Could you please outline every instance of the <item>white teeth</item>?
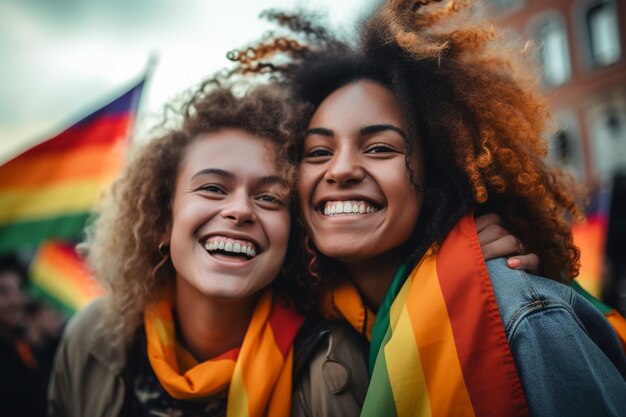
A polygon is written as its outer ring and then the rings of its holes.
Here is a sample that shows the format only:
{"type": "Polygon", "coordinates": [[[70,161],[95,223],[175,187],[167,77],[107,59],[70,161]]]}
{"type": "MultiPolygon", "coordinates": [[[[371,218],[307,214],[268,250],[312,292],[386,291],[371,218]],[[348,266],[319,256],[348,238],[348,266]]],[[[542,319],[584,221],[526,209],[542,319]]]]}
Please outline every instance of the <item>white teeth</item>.
{"type": "Polygon", "coordinates": [[[213,251],[220,250],[228,252],[245,254],[250,257],[256,256],[256,250],[253,243],[244,241],[236,241],[231,238],[223,236],[213,236],[206,240],[203,246],[208,252],[213,251]]]}
{"type": "Polygon", "coordinates": [[[327,201],[324,207],[323,212],[325,216],[332,216],[336,214],[370,214],[379,210],[368,203],[363,201],[347,201],[343,202],[339,201],[327,201]]]}

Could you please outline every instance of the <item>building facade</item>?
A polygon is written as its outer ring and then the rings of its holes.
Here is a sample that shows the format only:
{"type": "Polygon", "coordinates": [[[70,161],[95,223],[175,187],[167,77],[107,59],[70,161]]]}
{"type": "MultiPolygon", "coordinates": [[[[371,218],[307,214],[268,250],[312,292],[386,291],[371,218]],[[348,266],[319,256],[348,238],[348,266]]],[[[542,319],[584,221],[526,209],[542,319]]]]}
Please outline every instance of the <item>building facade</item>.
{"type": "Polygon", "coordinates": [[[543,84],[551,105],[557,128],[556,134],[549,138],[550,158],[567,168],[596,195],[608,194],[606,242],[603,283],[605,300],[626,314],[626,0],[488,0],[491,16],[499,25],[512,29],[526,38],[536,40],[539,58],[543,68],[543,84]]]}

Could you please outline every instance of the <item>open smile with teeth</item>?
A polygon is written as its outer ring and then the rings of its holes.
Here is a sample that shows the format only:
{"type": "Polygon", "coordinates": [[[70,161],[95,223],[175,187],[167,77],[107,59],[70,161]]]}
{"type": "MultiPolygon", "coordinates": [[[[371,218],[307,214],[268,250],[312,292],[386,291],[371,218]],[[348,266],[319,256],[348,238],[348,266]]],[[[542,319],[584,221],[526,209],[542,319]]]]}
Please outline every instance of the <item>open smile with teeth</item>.
{"type": "Polygon", "coordinates": [[[380,209],[370,203],[363,201],[327,201],[324,205],[323,213],[325,216],[348,215],[358,215],[369,214],[377,212],[380,209]]]}
{"type": "Polygon", "coordinates": [[[249,259],[255,257],[257,253],[256,245],[252,242],[243,240],[237,240],[223,236],[211,236],[203,244],[204,248],[210,253],[219,253],[230,256],[244,256],[249,259]]]}

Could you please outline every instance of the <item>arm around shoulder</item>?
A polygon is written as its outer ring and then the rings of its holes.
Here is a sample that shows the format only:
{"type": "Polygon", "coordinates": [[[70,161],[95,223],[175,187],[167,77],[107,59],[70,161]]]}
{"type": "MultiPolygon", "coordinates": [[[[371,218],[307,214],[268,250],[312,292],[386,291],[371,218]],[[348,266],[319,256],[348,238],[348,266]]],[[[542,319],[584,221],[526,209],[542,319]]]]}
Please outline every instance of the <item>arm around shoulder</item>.
{"type": "MultiPolygon", "coordinates": [[[[618,342],[609,327],[602,326],[603,317],[597,312],[598,327],[589,322],[583,323],[571,307],[565,303],[547,301],[541,308],[530,311],[510,331],[509,340],[532,415],[603,416],[626,416],[626,374],[625,359],[622,351],[611,346],[618,342]],[[589,330],[589,326],[595,327],[589,330]]],[[[585,308],[587,314],[593,315],[597,313],[585,308]]]]}

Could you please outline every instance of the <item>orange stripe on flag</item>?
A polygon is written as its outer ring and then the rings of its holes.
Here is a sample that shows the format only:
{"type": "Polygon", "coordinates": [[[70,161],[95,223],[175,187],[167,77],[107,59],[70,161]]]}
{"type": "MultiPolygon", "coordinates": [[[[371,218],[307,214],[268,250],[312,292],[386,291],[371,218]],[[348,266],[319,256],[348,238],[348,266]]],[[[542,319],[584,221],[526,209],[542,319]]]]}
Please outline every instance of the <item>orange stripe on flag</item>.
{"type": "Polygon", "coordinates": [[[407,301],[407,308],[412,319],[415,338],[418,345],[429,393],[433,417],[446,416],[475,416],[467,388],[464,383],[463,373],[458,359],[455,341],[446,305],[437,277],[437,263],[434,255],[429,254],[424,257],[420,268],[416,268],[410,277],[412,285],[407,301]],[[457,385],[451,385],[450,381],[456,381],[457,385]],[[422,320],[421,317],[429,317],[429,320],[422,320]]]}
{"type": "Polygon", "coordinates": [[[16,173],[11,176],[4,175],[0,177],[0,193],[8,191],[24,191],[30,189],[48,186],[74,180],[83,180],[88,179],[99,180],[112,179],[117,175],[123,162],[124,153],[126,149],[126,145],[120,142],[115,146],[104,144],[92,145],[86,148],[80,148],[68,150],[59,158],[41,154],[27,158],[16,159],[10,163],[10,169],[16,173]]]}

